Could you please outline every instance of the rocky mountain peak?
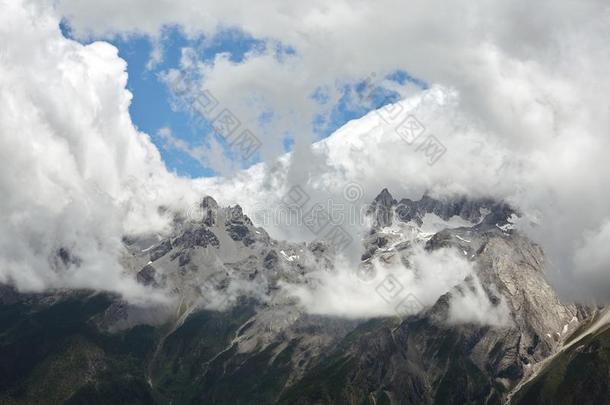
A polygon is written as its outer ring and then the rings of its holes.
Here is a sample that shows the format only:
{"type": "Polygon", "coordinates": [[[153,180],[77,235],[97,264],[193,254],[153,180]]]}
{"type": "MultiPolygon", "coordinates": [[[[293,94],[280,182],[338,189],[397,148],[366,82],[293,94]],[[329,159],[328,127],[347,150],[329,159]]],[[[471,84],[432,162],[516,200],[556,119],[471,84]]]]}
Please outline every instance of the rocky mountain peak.
{"type": "Polygon", "coordinates": [[[374,219],[374,227],[383,227],[391,225],[393,218],[393,208],[397,201],[392,196],[387,188],[384,188],[372,202],[367,211],[367,215],[372,215],[374,219]]]}
{"type": "Polygon", "coordinates": [[[228,220],[235,222],[241,222],[245,219],[244,218],[243,210],[241,206],[237,204],[237,205],[228,208],[227,214],[228,220]]]}
{"type": "Polygon", "coordinates": [[[446,221],[453,217],[457,217],[474,224],[481,223],[485,225],[500,226],[507,224],[508,219],[516,212],[505,203],[496,201],[490,198],[477,198],[473,199],[462,196],[435,198],[425,193],[419,200],[413,200],[406,198],[399,201],[395,210],[398,219],[403,222],[408,222],[412,221],[420,227],[426,214],[433,214],[446,221]]]}
{"type": "Polygon", "coordinates": [[[404,198],[399,201],[393,198],[388,188],[384,188],[375,198],[367,210],[367,215],[372,216],[374,228],[382,228],[392,225],[394,218],[401,222],[412,222],[419,226],[423,224],[424,217],[428,214],[433,214],[442,220],[447,221],[454,217],[458,217],[465,221],[482,226],[503,226],[507,224],[508,220],[515,211],[508,205],[490,198],[478,198],[472,199],[465,196],[460,196],[436,198],[426,193],[418,200],[412,200],[408,198],[404,198]]]}
{"type": "Polygon", "coordinates": [[[383,188],[383,190],[376,196],[374,200],[374,204],[386,206],[391,206],[395,204],[396,202],[387,188],[383,188]]]}
{"type": "Polygon", "coordinates": [[[216,209],[218,208],[218,204],[214,198],[210,196],[206,196],[202,199],[201,206],[203,208],[209,208],[216,209]]]}
{"type": "Polygon", "coordinates": [[[216,201],[210,196],[205,196],[200,204],[202,211],[202,222],[208,226],[212,226],[216,223],[216,219],[218,214],[218,205],[216,201]]]}

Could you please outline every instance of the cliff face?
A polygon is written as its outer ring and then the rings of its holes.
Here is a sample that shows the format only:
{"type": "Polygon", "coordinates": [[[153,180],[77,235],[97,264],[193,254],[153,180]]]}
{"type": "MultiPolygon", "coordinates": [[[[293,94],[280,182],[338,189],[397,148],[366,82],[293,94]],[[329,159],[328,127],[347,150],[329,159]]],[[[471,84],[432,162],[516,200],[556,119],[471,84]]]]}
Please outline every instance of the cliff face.
{"type": "MultiPolygon", "coordinates": [[[[126,239],[124,266],[140,283],[166,292],[174,300],[172,306],[138,307],[106,294],[78,291],[21,294],[6,286],[0,289],[0,359],[0,403],[84,403],[92,400],[131,403],[293,404],[346,403],[360,404],[501,403],[521,389],[518,384],[534,375],[543,361],[559,351],[573,331],[586,327],[596,312],[587,308],[562,304],[544,277],[544,255],[540,248],[511,228],[510,218],[515,213],[506,205],[492,201],[460,199],[442,201],[426,196],[418,201],[396,200],[384,189],[368,208],[374,225],[363,242],[362,269],[398,263],[409,269],[415,248],[431,252],[448,247],[462,255],[475,270],[427,306],[414,299],[400,316],[369,319],[349,319],[308,314],[298,300],[284,292],[283,284],[308,286],[311,271],[334,271],[332,249],[324,243],[294,244],[273,240],[263,229],[255,226],[239,207],[221,208],[208,196],[197,211],[176,219],[175,232],[168,237],[143,237],[126,239]]],[[[537,391],[526,384],[530,398],[537,391]]]]}

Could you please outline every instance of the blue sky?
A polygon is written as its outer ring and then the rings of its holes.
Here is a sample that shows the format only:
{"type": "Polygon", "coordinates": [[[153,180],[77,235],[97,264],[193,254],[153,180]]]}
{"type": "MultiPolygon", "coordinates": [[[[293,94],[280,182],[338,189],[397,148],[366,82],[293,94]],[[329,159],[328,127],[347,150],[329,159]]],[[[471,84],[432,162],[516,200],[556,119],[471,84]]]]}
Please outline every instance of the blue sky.
{"type": "MultiPolygon", "coordinates": [[[[187,38],[177,27],[169,27],[164,30],[161,41],[163,53],[162,60],[151,68],[148,65],[154,46],[148,37],[134,35],[110,38],[100,38],[111,43],[118,48],[120,57],[127,61],[128,79],[128,88],[134,96],[129,110],[132,120],[138,129],[149,134],[152,140],[157,146],[167,167],[182,176],[192,177],[211,176],[217,174],[210,168],[205,166],[185,153],[174,148],[164,148],[164,142],[158,134],[159,129],[166,127],[171,128],[173,134],[193,146],[201,145],[211,133],[211,128],[207,126],[194,125],[192,117],[185,111],[171,109],[171,94],[166,84],[158,76],[164,71],[179,68],[182,48],[188,47],[196,49],[199,58],[204,61],[209,61],[219,53],[228,53],[232,62],[239,63],[247,52],[267,47],[265,42],[251,37],[236,29],[226,29],[208,41],[187,38]]],[[[361,82],[341,88],[342,96],[337,104],[331,107],[330,116],[318,116],[312,123],[312,127],[317,137],[321,139],[329,135],[348,121],[360,117],[368,112],[371,107],[377,108],[398,100],[398,93],[380,88],[368,89],[365,77],[361,82]],[[352,101],[366,94],[372,102],[367,106],[362,106],[352,101]]],[[[423,89],[428,87],[423,80],[412,77],[405,71],[398,70],[385,77],[400,85],[413,84],[423,89]]],[[[298,52],[289,46],[277,45],[277,55],[292,54],[298,52]]],[[[328,99],[321,89],[312,96],[320,104],[328,103],[328,99]]],[[[294,143],[289,136],[283,142],[284,151],[289,151],[294,143]]],[[[63,22],[60,26],[65,37],[71,37],[70,28],[63,22]]]]}

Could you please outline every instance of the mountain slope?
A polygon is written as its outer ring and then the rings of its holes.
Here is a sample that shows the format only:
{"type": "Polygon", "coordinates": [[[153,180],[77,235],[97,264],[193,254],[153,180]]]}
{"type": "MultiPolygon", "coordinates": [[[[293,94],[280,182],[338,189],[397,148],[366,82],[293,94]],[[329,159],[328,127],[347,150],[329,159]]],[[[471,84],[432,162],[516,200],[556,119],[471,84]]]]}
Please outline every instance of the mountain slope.
{"type": "Polygon", "coordinates": [[[580,404],[587,403],[606,404],[610,403],[610,393],[607,382],[610,378],[610,314],[606,311],[593,318],[574,333],[559,352],[550,357],[542,364],[537,373],[517,388],[510,399],[510,404],[562,403],[567,404],[580,404]]]}

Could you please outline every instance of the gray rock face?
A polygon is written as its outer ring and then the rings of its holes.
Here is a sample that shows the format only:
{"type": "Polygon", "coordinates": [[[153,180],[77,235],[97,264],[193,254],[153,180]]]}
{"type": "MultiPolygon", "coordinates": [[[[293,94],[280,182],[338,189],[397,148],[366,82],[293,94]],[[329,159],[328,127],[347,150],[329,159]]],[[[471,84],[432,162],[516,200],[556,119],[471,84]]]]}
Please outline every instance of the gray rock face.
{"type": "Polygon", "coordinates": [[[143,268],[137,273],[136,278],[138,282],[146,286],[152,286],[156,285],[155,276],[156,272],[153,266],[149,265],[147,265],[143,268]]]}
{"type": "Polygon", "coordinates": [[[155,261],[160,258],[166,254],[172,249],[172,244],[170,239],[162,241],[160,244],[152,248],[150,255],[150,259],[151,261],[155,261]]]}
{"type": "Polygon", "coordinates": [[[220,243],[218,239],[214,233],[208,229],[202,228],[192,229],[187,230],[180,236],[173,241],[176,246],[182,246],[183,248],[187,248],[200,247],[205,248],[209,246],[218,247],[220,243]]]}
{"type": "Polygon", "coordinates": [[[387,188],[384,188],[378,196],[374,200],[367,211],[367,214],[373,217],[373,222],[375,227],[383,227],[391,225],[393,219],[394,211],[393,209],[397,201],[392,197],[387,188]]]}
{"type": "Polygon", "coordinates": [[[278,254],[274,251],[272,250],[265,256],[264,261],[264,267],[267,269],[272,269],[276,267],[278,263],[279,259],[278,254]]]}
{"type": "MultiPolygon", "coordinates": [[[[485,297],[494,309],[506,304],[510,321],[504,325],[486,325],[475,322],[456,323],[452,318],[450,308],[453,300],[474,293],[477,287],[474,279],[470,276],[438,299],[435,304],[415,315],[402,320],[399,324],[389,322],[361,337],[358,344],[345,351],[339,350],[337,355],[352,366],[343,373],[343,381],[350,386],[337,395],[347,403],[357,402],[354,398],[373,398],[373,402],[384,401],[403,404],[438,403],[496,403],[502,401],[507,391],[532,372],[532,367],[554,353],[574,330],[589,316],[590,312],[581,310],[576,306],[562,303],[544,277],[544,254],[539,247],[511,228],[509,218],[516,213],[506,205],[489,200],[438,201],[425,196],[420,201],[402,200],[396,205],[385,190],[371,206],[370,213],[377,216],[374,227],[364,242],[365,252],[362,257],[365,265],[375,258],[390,262],[397,257],[408,264],[410,251],[414,244],[423,243],[428,251],[453,247],[473,263],[485,297]],[[391,217],[421,226],[426,214],[433,214],[446,221],[456,216],[470,222],[470,226],[447,227],[420,241],[393,241],[395,231],[384,229],[392,225],[391,217]]],[[[320,392],[328,388],[320,381],[320,392]]],[[[292,391],[306,388],[297,384],[292,391]]]]}
{"type": "Polygon", "coordinates": [[[403,222],[415,221],[418,225],[422,225],[422,220],[426,213],[434,214],[443,219],[448,220],[452,217],[457,216],[467,221],[475,223],[482,222],[503,225],[506,221],[514,212],[508,205],[496,202],[490,199],[484,199],[470,200],[465,197],[443,200],[437,200],[425,194],[420,200],[414,201],[407,199],[403,199],[398,202],[395,208],[396,217],[403,222]],[[482,214],[488,211],[488,215],[482,214]]]}

